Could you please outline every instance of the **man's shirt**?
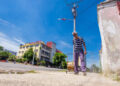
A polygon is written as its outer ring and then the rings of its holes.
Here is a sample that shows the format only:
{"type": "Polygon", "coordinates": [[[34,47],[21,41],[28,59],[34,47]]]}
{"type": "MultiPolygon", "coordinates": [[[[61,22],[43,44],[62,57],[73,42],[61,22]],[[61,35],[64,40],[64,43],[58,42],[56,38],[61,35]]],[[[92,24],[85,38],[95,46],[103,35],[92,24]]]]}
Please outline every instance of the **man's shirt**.
{"type": "Polygon", "coordinates": [[[84,38],[80,38],[76,39],[74,37],[73,41],[74,47],[74,51],[78,51],[83,50],[83,46],[85,43],[83,39],[84,38]]]}

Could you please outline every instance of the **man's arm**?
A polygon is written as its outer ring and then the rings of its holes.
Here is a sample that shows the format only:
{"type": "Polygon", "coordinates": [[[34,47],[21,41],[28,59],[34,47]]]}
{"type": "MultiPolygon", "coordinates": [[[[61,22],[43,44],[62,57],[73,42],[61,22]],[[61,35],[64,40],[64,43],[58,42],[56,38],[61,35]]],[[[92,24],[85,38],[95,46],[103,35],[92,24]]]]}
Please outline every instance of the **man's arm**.
{"type": "Polygon", "coordinates": [[[82,39],[83,40],[84,52],[85,56],[87,54],[86,47],[84,40],[82,39]]]}

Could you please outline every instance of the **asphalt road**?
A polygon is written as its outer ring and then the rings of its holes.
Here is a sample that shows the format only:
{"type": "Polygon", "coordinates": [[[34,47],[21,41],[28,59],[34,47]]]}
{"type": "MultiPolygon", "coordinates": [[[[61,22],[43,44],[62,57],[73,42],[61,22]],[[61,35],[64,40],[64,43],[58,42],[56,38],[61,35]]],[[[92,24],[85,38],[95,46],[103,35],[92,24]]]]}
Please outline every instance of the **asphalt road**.
{"type": "Polygon", "coordinates": [[[11,70],[15,70],[26,71],[34,70],[39,71],[43,70],[44,71],[56,71],[61,70],[63,69],[51,68],[41,66],[37,66],[27,65],[21,64],[15,63],[17,64],[6,62],[0,62],[0,70],[9,70],[7,71],[11,70]]]}

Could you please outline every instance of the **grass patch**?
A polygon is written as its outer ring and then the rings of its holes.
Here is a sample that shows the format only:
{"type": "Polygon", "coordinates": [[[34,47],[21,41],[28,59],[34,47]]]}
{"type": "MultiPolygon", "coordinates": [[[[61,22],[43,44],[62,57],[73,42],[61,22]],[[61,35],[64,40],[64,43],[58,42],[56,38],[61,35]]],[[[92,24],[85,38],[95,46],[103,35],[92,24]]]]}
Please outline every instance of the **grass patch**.
{"type": "Polygon", "coordinates": [[[66,72],[68,70],[64,69],[62,70],[58,70],[58,72],[66,72]]]}
{"type": "Polygon", "coordinates": [[[38,73],[34,70],[30,70],[32,71],[28,71],[27,73],[38,73]]]}
{"type": "Polygon", "coordinates": [[[115,74],[113,78],[113,80],[118,81],[120,82],[120,76],[116,74],[115,74]]]}

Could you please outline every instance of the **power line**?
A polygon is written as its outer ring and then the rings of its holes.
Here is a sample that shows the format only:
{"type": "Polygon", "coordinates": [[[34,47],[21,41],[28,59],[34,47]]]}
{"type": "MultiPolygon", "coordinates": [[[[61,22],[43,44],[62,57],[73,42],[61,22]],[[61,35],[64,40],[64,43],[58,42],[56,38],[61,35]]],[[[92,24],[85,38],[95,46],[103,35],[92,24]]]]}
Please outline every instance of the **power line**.
{"type": "Polygon", "coordinates": [[[94,2],[85,9],[78,13],[78,16],[86,11],[90,8],[91,8],[98,3],[98,0],[94,0],[96,1],[94,2]]]}
{"type": "MultiPolygon", "coordinates": [[[[78,17],[83,13],[89,9],[91,8],[99,2],[97,0],[94,2],[85,9],[80,12],[79,12],[77,17],[78,17]]],[[[79,26],[78,25],[78,27],[79,27],[79,26]]]]}
{"type": "Polygon", "coordinates": [[[69,3],[68,4],[68,0],[64,0],[64,2],[65,2],[67,6],[71,6],[71,7],[75,4],[77,4],[81,2],[83,0],[79,0],[69,3]]]}

